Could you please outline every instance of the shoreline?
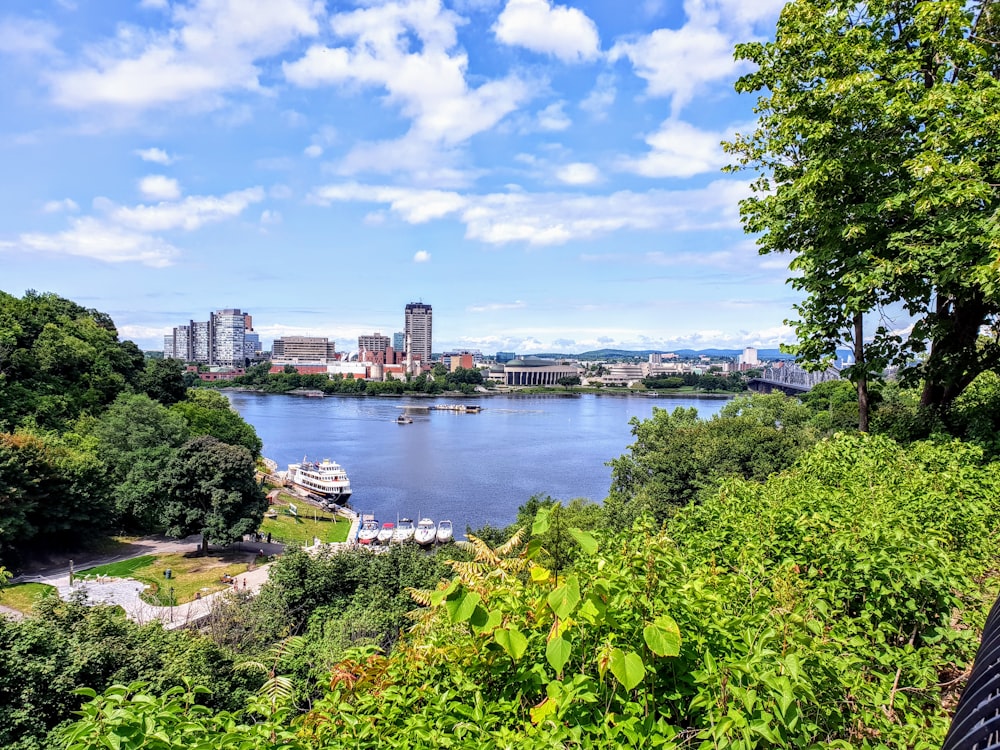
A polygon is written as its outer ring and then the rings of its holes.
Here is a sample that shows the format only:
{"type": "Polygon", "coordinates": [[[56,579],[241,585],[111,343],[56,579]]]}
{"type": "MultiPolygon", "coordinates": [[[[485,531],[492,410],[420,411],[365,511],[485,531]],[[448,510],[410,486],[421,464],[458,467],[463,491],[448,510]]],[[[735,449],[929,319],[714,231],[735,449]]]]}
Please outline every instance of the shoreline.
{"type": "Polygon", "coordinates": [[[294,396],[309,398],[319,398],[336,397],[342,398],[427,399],[444,398],[465,400],[501,396],[524,397],[553,397],[562,398],[589,395],[617,397],[637,396],[662,399],[683,398],[730,399],[753,392],[749,390],[738,392],[699,392],[695,391],[675,392],[599,389],[575,390],[564,391],[558,390],[494,390],[469,394],[458,391],[449,391],[433,394],[419,392],[367,394],[363,393],[327,393],[314,389],[294,389],[287,391],[271,391],[243,386],[213,388],[212,390],[271,395],[294,396]]]}

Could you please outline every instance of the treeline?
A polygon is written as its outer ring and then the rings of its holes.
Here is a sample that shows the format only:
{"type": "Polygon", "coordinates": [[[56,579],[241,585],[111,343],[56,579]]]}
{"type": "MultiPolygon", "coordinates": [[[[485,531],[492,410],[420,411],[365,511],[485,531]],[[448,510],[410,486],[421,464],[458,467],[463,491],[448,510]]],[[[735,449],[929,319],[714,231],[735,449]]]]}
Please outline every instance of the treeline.
{"type": "Polygon", "coordinates": [[[369,381],[349,375],[299,374],[292,365],[286,365],[281,373],[270,373],[271,363],[265,362],[248,368],[245,374],[227,381],[212,381],[201,384],[207,387],[225,388],[234,386],[249,388],[266,393],[286,393],[297,390],[317,390],[326,394],[369,395],[437,394],[449,391],[457,391],[468,394],[474,393],[479,386],[489,385],[479,369],[458,368],[453,372],[448,371],[441,363],[435,364],[431,372],[407,377],[403,380],[369,381]]]}
{"type": "Polygon", "coordinates": [[[653,390],[673,390],[685,387],[695,388],[709,392],[743,392],[747,390],[745,377],[740,373],[731,373],[727,375],[684,373],[680,375],[662,375],[646,378],[641,381],[644,387],[653,390]]]}
{"type": "Polygon", "coordinates": [[[79,547],[112,533],[165,531],[178,537],[204,531],[208,540],[225,544],[258,527],[267,502],[254,480],[255,461],[261,451],[261,440],[219,393],[186,389],[180,363],[172,360],[147,360],[131,341],[121,341],[109,316],[52,294],[27,293],[20,299],[0,291],[0,564],[13,568],[25,555],[79,547]]]}

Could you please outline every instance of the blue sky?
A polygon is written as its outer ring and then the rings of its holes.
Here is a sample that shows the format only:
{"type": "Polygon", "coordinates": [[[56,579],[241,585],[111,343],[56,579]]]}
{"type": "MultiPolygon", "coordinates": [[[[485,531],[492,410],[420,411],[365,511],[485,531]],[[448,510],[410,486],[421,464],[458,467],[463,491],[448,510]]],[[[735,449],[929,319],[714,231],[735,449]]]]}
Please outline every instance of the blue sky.
{"type": "Polygon", "coordinates": [[[327,335],[346,351],[357,347],[357,334],[402,330],[404,304],[419,300],[434,306],[434,351],[461,347],[526,352],[624,348],[770,347],[793,338],[785,324],[797,295],[785,284],[787,257],[760,257],[739,224],[737,201],[748,193],[749,175],[724,174],[721,139],[752,128],[754,97],[735,95],[734,43],[770,36],[782,3],[777,0],[602,0],[561,4],[547,0],[417,0],[326,2],[316,0],[5,0],[0,7],[0,230],[0,289],[19,296],[27,289],[51,291],[111,314],[123,336],[155,349],[171,327],[225,306],[249,310],[264,341],[279,335],[327,335]]]}

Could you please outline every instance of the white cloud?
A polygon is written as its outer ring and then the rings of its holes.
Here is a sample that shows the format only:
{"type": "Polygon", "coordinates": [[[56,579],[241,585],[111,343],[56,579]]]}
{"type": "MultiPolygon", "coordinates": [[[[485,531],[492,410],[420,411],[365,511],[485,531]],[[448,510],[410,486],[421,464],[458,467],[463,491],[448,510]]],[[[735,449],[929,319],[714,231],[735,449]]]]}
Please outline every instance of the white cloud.
{"type": "Polygon", "coordinates": [[[593,164],[578,162],[565,165],[557,170],[556,175],[557,179],[566,184],[571,185],[587,185],[595,183],[599,181],[601,177],[600,172],[593,164]]]}
{"type": "Polygon", "coordinates": [[[454,192],[352,184],[324,186],[314,191],[310,200],[321,205],[336,202],[363,202],[384,204],[411,225],[454,216],[465,224],[467,238],[498,245],[517,241],[537,246],[564,244],[569,241],[588,239],[620,231],[650,231],[668,228],[679,231],[740,228],[738,201],[749,194],[748,184],[735,180],[718,180],[701,189],[680,191],[652,190],[645,192],[621,191],[609,195],[587,196],[547,193],[510,192],[481,195],[464,195],[454,192]]]}
{"type": "Polygon", "coordinates": [[[263,225],[272,225],[281,223],[282,219],[281,213],[277,211],[266,209],[261,213],[260,222],[263,225]]]}
{"type": "Polygon", "coordinates": [[[617,95],[614,75],[607,73],[602,73],[598,78],[594,87],[588,95],[580,104],[580,108],[587,112],[596,119],[603,119],[607,116],[607,112],[614,103],[617,95]]]}
{"type": "Polygon", "coordinates": [[[133,231],[90,217],[84,217],[72,220],[70,229],[54,234],[27,233],[20,235],[17,245],[26,250],[85,257],[109,263],[138,262],[151,267],[162,267],[170,265],[179,250],[160,238],[133,231]]]}
{"type": "Polygon", "coordinates": [[[317,158],[323,154],[323,147],[317,144],[312,144],[304,149],[303,153],[307,156],[311,158],[317,158]]]}
{"type": "Polygon", "coordinates": [[[144,197],[155,200],[175,200],[180,197],[181,191],[178,180],[161,175],[150,175],[141,179],[138,186],[140,191],[144,197]]]}
{"type": "Polygon", "coordinates": [[[548,106],[538,113],[538,126],[545,131],[561,131],[569,128],[572,122],[563,112],[564,102],[557,102],[548,106]]]}
{"type": "Polygon", "coordinates": [[[551,6],[547,0],[509,0],[493,28],[498,41],[511,46],[521,46],[538,53],[551,55],[565,62],[570,63],[596,59],[600,53],[600,44],[596,25],[588,16],[578,9],[561,5],[551,6]]]}
{"type": "Polygon", "coordinates": [[[153,147],[152,148],[136,150],[135,153],[144,161],[165,165],[169,165],[173,162],[173,158],[165,151],[159,148],[153,147]]]}
{"type": "Polygon", "coordinates": [[[413,263],[428,263],[431,259],[431,255],[428,251],[420,250],[415,253],[413,257],[413,263]]]}
{"type": "MultiPolygon", "coordinates": [[[[153,267],[163,267],[171,264],[180,251],[174,246],[154,233],[172,230],[192,231],[208,223],[238,216],[248,205],[263,199],[263,190],[258,187],[219,196],[192,196],[178,202],[162,202],[154,206],[139,205],[134,207],[121,206],[105,198],[95,198],[94,207],[104,215],[100,218],[91,216],[70,219],[69,230],[53,233],[22,233],[15,242],[5,241],[4,246],[13,249],[85,257],[110,263],[136,262],[153,267]]],[[[76,210],[76,203],[63,200],[62,209],[76,210]]]]}
{"type": "Polygon", "coordinates": [[[422,190],[406,188],[365,186],[352,183],[341,185],[330,185],[316,189],[309,198],[312,202],[322,205],[328,205],[334,202],[370,202],[386,204],[409,223],[418,224],[447,216],[460,210],[467,205],[467,200],[455,192],[435,190],[422,190]]]}
{"type": "Polygon", "coordinates": [[[54,43],[59,31],[56,27],[50,24],[32,19],[13,17],[0,19],[0,53],[19,57],[40,55],[51,56],[58,53],[54,43]]]}
{"type": "Polygon", "coordinates": [[[61,200],[49,201],[43,205],[42,210],[44,213],[77,212],[79,208],[78,204],[70,198],[61,200]]]}
{"type": "Polygon", "coordinates": [[[140,205],[133,207],[118,206],[101,202],[98,207],[107,209],[108,217],[118,224],[138,231],[150,232],[180,229],[191,231],[199,228],[207,223],[219,221],[237,216],[250,205],[264,199],[264,191],[259,186],[218,196],[190,196],[179,202],[162,202],[156,205],[140,205]]]}
{"type": "Polygon", "coordinates": [[[138,109],[174,104],[213,108],[221,106],[223,93],[239,90],[260,91],[258,60],[277,54],[297,39],[318,34],[317,18],[322,12],[322,4],[312,0],[197,0],[191,5],[177,4],[172,7],[172,29],[151,34],[132,26],[120,26],[116,38],[105,45],[90,49],[86,66],[52,73],[49,81],[56,104],[70,108],[104,107],[109,106],[138,109]]]}
{"type": "Polygon", "coordinates": [[[282,65],[286,78],[295,85],[312,88],[327,85],[349,85],[372,86],[387,90],[386,102],[399,107],[403,115],[412,121],[409,132],[400,140],[374,144],[361,144],[348,154],[340,168],[344,174],[371,169],[386,171],[419,161],[414,168],[428,170],[438,151],[459,145],[478,133],[489,130],[530,96],[529,86],[515,76],[483,82],[478,88],[470,88],[465,77],[469,57],[457,47],[456,27],[462,19],[442,6],[440,0],[401,0],[332,16],[331,28],[338,37],[354,40],[353,47],[312,46],[300,60],[282,65]],[[378,160],[386,149],[396,151],[407,159],[378,160]],[[420,51],[411,51],[411,37],[420,39],[420,51]]]}
{"type": "Polygon", "coordinates": [[[509,303],[493,303],[469,306],[466,311],[475,313],[494,312],[505,310],[522,309],[527,307],[526,303],[519,300],[509,303]]]}
{"type": "Polygon", "coordinates": [[[742,0],[687,0],[683,5],[688,19],[680,29],[662,28],[631,41],[618,41],[607,55],[612,62],[624,58],[630,59],[637,75],[646,80],[648,95],[671,97],[672,115],[676,115],[709,84],[721,81],[731,82],[746,66],[733,60],[733,51],[736,44],[750,39],[758,27],[773,23],[785,0],[764,0],[749,2],[742,0]]]}
{"type": "Polygon", "coordinates": [[[647,136],[645,140],[652,150],[641,158],[627,158],[620,160],[618,165],[622,170],[653,178],[674,177],[688,177],[718,170],[727,163],[727,158],[721,147],[721,141],[732,133],[724,133],[703,131],[684,121],[673,119],[664,122],[658,131],[647,136]]]}

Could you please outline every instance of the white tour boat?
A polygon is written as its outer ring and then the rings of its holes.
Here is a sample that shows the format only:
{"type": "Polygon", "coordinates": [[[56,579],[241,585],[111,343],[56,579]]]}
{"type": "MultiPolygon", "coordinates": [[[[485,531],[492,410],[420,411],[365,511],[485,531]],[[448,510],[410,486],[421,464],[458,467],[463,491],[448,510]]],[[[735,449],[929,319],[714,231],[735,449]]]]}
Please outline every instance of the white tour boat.
{"type": "Polygon", "coordinates": [[[432,544],[436,541],[437,534],[437,530],[434,523],[431,519],[425,517],[420,519],[417,524],[414,534],[414,541],[421,546],[428,546],[432,544]]]}
{"type": "Polygon", "coordinates": [[[442,544],[453,541],[453,531],[452,522],[449,520],[442,520],[437,524],[436,541],[442,544]]]}
{"type": "Polygon", "coordinates": [[[414,532],[415,531],[413,521],[407,517],[399,520],[392,537],[392,543],[405,543],[413,540],[414,532]]]}
{"type": "Polygon", "coordinates": [[[289,483],[308,492],[333,501],[339,504],[345,504],[350,497],[352,492],[350,482],[344,469],[338,464],[326,458],[321,462],[310,462],[304,459],[301,463],[290,464],[286,476],[289,483]]]}

